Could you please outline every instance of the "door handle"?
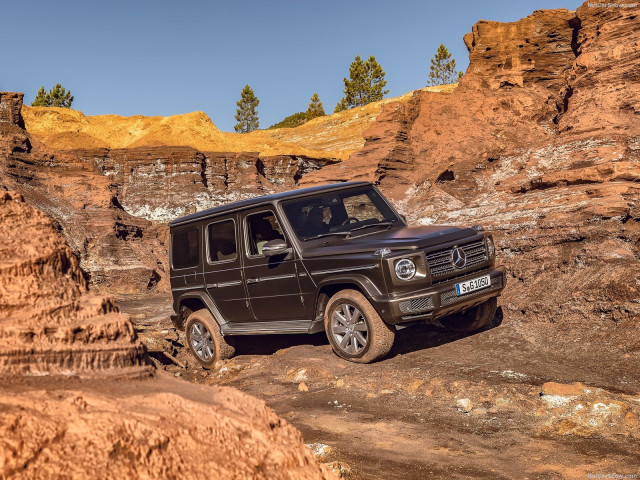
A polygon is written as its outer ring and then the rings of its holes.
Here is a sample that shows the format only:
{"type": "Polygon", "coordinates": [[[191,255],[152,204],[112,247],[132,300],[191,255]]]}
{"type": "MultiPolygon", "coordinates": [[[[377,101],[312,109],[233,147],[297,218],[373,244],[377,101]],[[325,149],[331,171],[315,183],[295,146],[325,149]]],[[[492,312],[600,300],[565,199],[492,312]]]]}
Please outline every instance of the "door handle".
{"type": "Polygon", "coordinates": [[[248,284],[255,284],[259,282],[259,279],[255,278],[250,278],[246,280],[247,285],[248,284]]]}

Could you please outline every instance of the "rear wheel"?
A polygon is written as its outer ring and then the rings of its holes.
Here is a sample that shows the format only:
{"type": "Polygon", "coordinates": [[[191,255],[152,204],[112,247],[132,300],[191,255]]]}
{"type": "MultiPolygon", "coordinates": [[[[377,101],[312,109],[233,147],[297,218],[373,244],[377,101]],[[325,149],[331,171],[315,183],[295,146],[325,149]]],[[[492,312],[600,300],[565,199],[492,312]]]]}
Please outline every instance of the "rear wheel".
{"type": "Polygon", "coordinates": [[[489,325],[495,316],[497,308],[497,297],[493,297],[485,302],[463,313],[457,313],[445,318],[440,321],[450,330],[461,333],[466,333],[475,331],[489,325]]]}
{"type": "Polygon", "coordinates": [[[341,290],[330,298],[325,311],[325,330],[330,343],[335,353],[339,356],[347,360],[358,363],[370,363],[387,355],[392,347],[395,336],[395,329],[384,322],[368,300],[359,292],[355,290],[341,290]]]}
{"type": "Polygon", "coordinates": [[[210,312],[206,309],[202,309],[190,314],[187,320],[185,327],[186,337],[189,348],[196,359],[204,368],[209,368],[213,366],[216,361],[232,357],[235,352],[235,348],[230,337],[223,337],[218,326],[210,312]]]}

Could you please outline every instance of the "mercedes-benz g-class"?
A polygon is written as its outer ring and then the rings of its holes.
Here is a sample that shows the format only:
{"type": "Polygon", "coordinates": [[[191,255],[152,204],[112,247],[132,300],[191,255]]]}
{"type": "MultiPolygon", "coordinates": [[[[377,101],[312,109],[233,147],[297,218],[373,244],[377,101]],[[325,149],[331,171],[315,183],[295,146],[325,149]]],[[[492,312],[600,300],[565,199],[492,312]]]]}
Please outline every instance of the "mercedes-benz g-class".
{"type": "Polygon", "coordinates": [[[253,198],[191,214],[170,222],[170,260],[175,326],[185,330],[188,346],[201,365],[208,368],[218,360],[234,355],[234,336],[249,335],[325,332],[335,353],[350,361],[368,363],[384,357],[392,347],[397,327],[417,322],[439,322],[456,331],[472,331],[486,326],[495,316],[498,297],[506,285],[505,268],[495,265],[495,248],[491,234],[480,229],[430,225],[410,227],[372,183],[350,182],[296,190],[253,198]]]}

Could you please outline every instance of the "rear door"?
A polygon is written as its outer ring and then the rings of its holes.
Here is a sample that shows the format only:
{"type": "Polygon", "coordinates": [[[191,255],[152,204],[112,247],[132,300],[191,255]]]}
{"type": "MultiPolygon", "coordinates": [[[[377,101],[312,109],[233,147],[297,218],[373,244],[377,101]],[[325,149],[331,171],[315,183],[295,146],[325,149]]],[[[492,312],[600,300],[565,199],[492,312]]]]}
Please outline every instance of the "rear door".
{"type": "Polygon", "coordinates": [[[301,295],[293,250],[286,255],[268,257],[262,254],[262,247],[268,240],[283,239],[291,245],[284,233],[273,207],[269,206],[251,210],[242,215],[242,223],[245,231],[243,244],[245,250],[244,261],[245,282],[250,303],[254,316],[259,321],[301,320],[305,318],[305,310],[301,295]]]}
{"type": "Polygon", "coordinates": [[[179,293],[180,295],[189,290],[201,289],[203,282],[201,263],[201,240],[200,225],[196,224],[176,228],[171,233],[171,273],[170,282],[172,291],[179,293]]]}
{"type": "Polygon", "coordinates": [[[205,232],[205,247],[204,278],[207,290],[224,318],[228,323],[239,322],[249,322],[253,320],[247,295],[242,268],[242,260],[238,241],[240,237],[237,215],[233,215],[222,218],[216,219],[206,223],[205,232]]]}

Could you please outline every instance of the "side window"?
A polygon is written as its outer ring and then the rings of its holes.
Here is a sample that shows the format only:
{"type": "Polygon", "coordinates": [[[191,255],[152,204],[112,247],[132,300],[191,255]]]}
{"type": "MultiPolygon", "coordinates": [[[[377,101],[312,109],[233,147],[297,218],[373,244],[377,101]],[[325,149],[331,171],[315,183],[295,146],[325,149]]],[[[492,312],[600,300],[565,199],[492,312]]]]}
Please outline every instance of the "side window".
{"type": "Polygon", "coordinates": [[[219,222],[213,223],[207,226],[209,247],[209,261],[212,262],[235,259],[237,251],[236,245],[235,224],[233,220],[225,220],[219,222]]]}
{"type": "Polygon", "coordinates": [[[271,240],[278,239],[285,239],[283,232],[274,214],[269,211],[248,215],[246,219],[249,247],[249,251],[250,255],[261,255],[264,244],[271,240]]]}
{"type": "Polygon", "coordinates": [[[196,228],[189,228],[172,233],[172,261],[174,269],[179,269],[193,267],[199,265],[199,253],[200,249],[199,242],[199,230],[196,228]]]}

